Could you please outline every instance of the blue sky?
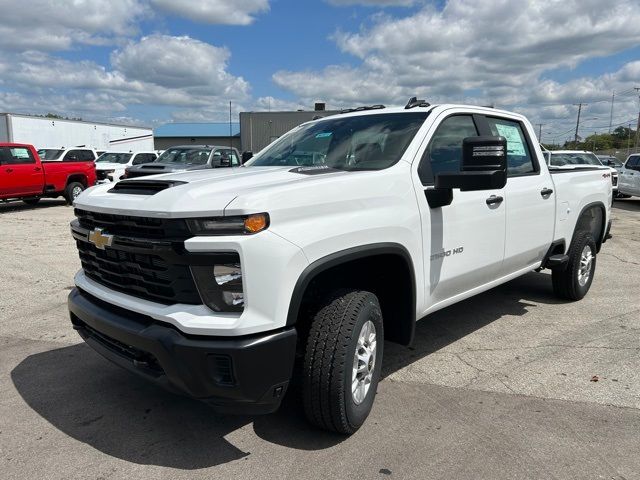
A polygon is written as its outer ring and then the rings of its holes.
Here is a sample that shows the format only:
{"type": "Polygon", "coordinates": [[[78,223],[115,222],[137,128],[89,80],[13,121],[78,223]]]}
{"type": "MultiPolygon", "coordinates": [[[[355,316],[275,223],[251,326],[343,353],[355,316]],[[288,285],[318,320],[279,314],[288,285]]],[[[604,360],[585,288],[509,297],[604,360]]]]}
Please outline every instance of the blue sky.
{"type": "Polygon", "coordinates": [[[614,111],[613,125],[635,118],[639,104],[633,86],[640,86],[640,1],[617,0],[605,6],[598,0],[234,0],[21,0],[19,9],[12,0],[0,0],[0,111],[51,113],[152,125],[170,121],[211,121],[227,119],[229,100],[234,104],[234,116],[241,110],[310,108],[314,101],[324,101],[332,108],[378,103],[397,106],[414,94],[435,102],[490,104],[526,113],[534,123],[544,123],[544,135],[560,138],[575,123],[576,102],[586,103],[584,129],[608,128],[611,92],[620,92],[614,111]]]}

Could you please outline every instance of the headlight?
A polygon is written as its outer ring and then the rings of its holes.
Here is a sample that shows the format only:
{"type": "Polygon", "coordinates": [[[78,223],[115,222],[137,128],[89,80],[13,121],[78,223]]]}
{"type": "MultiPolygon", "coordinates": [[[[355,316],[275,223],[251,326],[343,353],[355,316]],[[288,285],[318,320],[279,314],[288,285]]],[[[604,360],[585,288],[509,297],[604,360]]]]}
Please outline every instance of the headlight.
{"type": "Polygon", "coordinates": [[[267,229],[269,225],[269,216],[266,212],[252,215],[193,219],[188,219],[187,223],[191,232],[196,235],[251,235],[267,229]]]}
{"type": "Polygon", "coordinates": [[[209,266],[192,266],[191,270],[199,292],[204,303],[213,310],[219,312],[241,312],[244,307],[244,297],[241,267],[238,254],[222,254],[220,260],[221,263],[209,266]]]}

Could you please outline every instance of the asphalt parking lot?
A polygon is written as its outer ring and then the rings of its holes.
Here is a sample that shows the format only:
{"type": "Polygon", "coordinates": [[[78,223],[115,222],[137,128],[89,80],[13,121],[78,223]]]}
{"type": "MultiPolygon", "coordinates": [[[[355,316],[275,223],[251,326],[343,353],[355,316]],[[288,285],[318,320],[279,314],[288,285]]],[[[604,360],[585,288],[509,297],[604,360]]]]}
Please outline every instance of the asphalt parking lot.
{"type": "Polygon", "coordinates": [[[349,478],[485,479],[509,478],[640,479],[640,198],[615,202],[613,238],[604,245],[591,291],[582,302],[566,303],[554,299],[548,273],[533,273],[430,316],[418,324],[416,341],[412,349],[385,345],[384,376],[371,417],[360,431],[348,438],[312,430],[305,422],[297,404],[289,400],[276,415],[257,417],[218,416],[203,404],[164,392],[109,363],[79,341],[68,320],[66,298],[79,263],[67,226],[74,212],[61,201],[44,200],[36,208],[17,203],[0,205],[0,477],[4,479],[46,479],[349,478]]]}

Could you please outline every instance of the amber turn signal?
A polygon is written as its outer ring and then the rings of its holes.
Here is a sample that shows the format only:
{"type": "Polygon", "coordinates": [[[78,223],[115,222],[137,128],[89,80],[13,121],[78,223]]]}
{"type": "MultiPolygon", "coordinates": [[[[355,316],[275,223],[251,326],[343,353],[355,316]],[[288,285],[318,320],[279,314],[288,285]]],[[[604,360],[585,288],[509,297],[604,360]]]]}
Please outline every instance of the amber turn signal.
{"type": "Polygon", "coordinates": [[[257,233],[264,230],[268,227],[268,216],[265,214],[256,214],[248,216],[246,219],[245,217],[244,223],[245,231],[249,233],[257,233]]]}

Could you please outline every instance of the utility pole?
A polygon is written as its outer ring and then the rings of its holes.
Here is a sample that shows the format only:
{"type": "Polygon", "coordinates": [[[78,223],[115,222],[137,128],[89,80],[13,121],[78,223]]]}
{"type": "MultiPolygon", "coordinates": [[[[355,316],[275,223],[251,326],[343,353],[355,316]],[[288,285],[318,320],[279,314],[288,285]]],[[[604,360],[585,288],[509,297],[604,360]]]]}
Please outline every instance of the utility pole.
{"type": "Polygon", "coordinates": [[[630,152],[630,148],[631,134],[631,130],[632,124],[629,124],[628,129],[628,141],[627,156],[629,156],[630,152]]]}
{"type": "Polygon", "coordinates": [[[608,133],[610,134],[611,133],[613,117],[614,107],[615,95],[615,91],[613,91],[612,96],[611,104],[610,117],[609,129],[608,133]]]}
{"type": "Polygon", "coordinates": [[[578,133],[580,120],[581,112],[583,106],[587,106],[587,104],[581,103],[577,104],[574,104],[574,106],[579,106],[578,110],[576,127],[574,139],[574,143],[575,143],[574,147],[577,148],[578,138],[578,133]]]}
{"type": "MultiPolygon", "coordinates": [[[[640,108],[639,110],[638,119],[635,138],[635,143],[634,150],[636,150],[637,152],[639,138],[640,128],[640,108]]],[[[640,93],[640,87],[634,87],[635,91],[640,93]]],[[[639,96],[639,103],[640,101],[640,94],[639,96]]]]}
{"type": "Polygon", "coordinates": [[[539,123],[537,124],[535,124],[539,127],[538,140],[539,143],[542,143],[542,126],[546,124],[539,123]]]}

